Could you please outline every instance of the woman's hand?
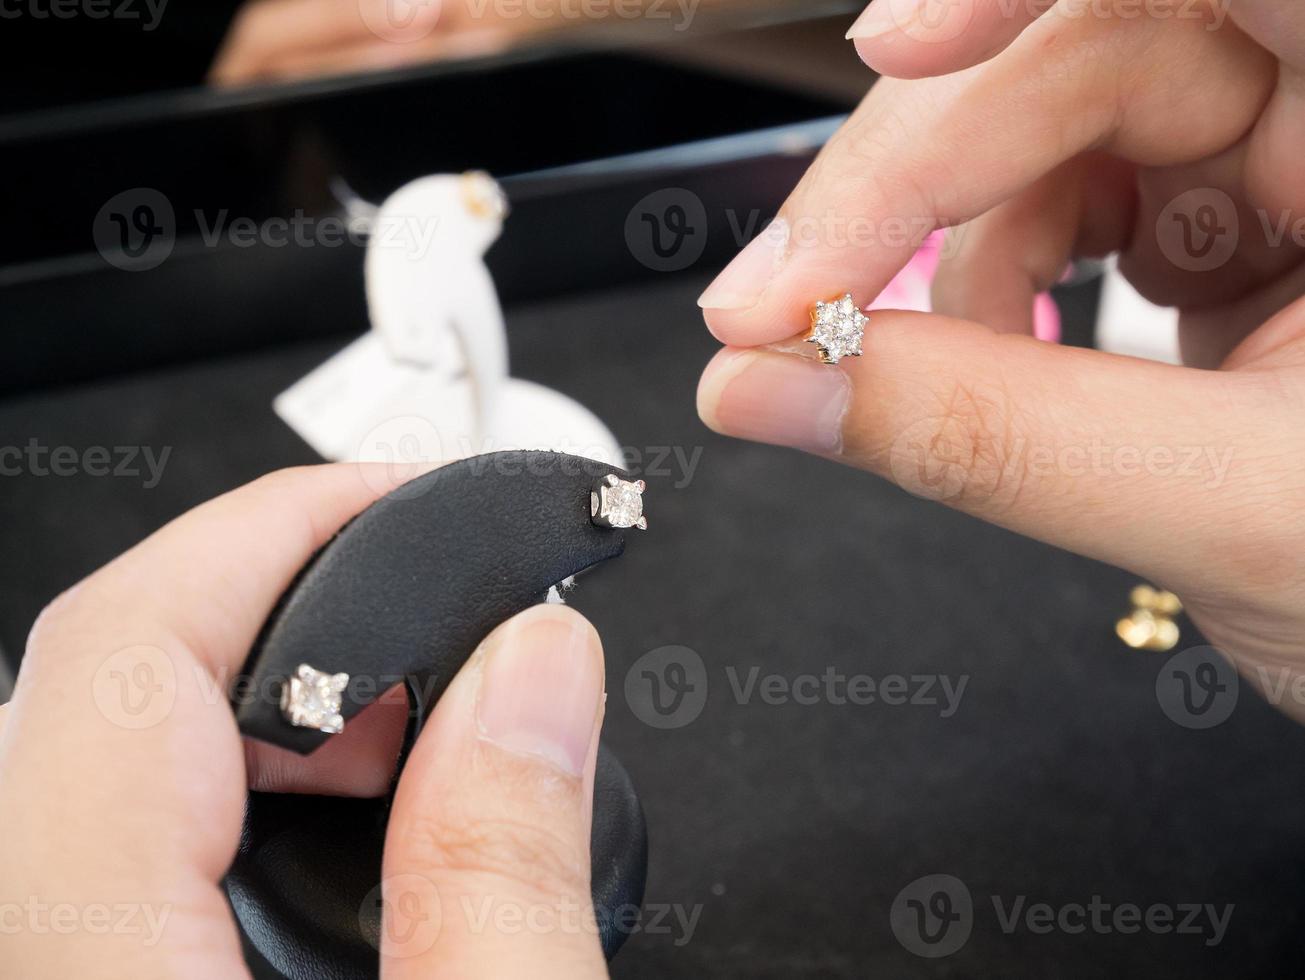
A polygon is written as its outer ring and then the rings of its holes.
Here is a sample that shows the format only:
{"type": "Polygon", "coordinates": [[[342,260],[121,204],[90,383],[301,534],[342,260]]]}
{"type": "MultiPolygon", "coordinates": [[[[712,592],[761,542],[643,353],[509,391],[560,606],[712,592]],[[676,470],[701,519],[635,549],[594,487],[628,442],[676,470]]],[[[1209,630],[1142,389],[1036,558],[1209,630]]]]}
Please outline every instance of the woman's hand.
{"type": "MultiPolygon", "coordinates": [[[[772,225],[729,266],[699,300],[712,333],[729,346],[708,366],[699,389],[699,413],[718,432],[812,451],[888,477],[906,488],[1023,533],[1133,570],[1178,591],[1193,619],[1258,686],[1281,690],[1305,668],[1305,300],[1305,7],[1276,0],[1240,0],[1227,10],[1207,0],[1067,0],[1056,5],[995,0],[876,0],[853,31],[863,59],[893,77],[879,82],[809,170],[772,225]],[[1117,252],[1126,276],[1152,301],[1180,306],[1184,368],[1050,345],[1030,339],[1034,296],[1057,281],[1070,258],[1117,252]],[[951,247],[934,284],[935,315],[871,312],[862,356],[830,367],[793,354],[812,302],[849,291],[864,305],[883,289],[929,231],[950,226],[951,247]]],[[[1305,718],[1305,703],[1285,707],[1305,718]]]]}
{"type": "MultiPolygon", "coordinates": [[[[227,703],[226,684],[244,662],[262,622],[298,569],[340,526],[391,486],[387,468],[344,465],[279,472],[190,511],[61,596],[41,616],[32,630],[13,701],[0,712],[0,975],[17,977],[168,976],[227,978],[246,975],[237,930],[219,883],[236,852],[247,788],[369,796],[383,794],[390,781],[407,710],[397,690],[350,721],[345,731],[308,758],[241,739],[227,703]]],[[[382,976],[607,976],[590,902],[589,829],[598,734],[603,712],[603,658],[597,634],[583,618],[562,606],[527,610],[492,633],[445,692],[404,767],[390,821],[383,868],[382,976]],[[526,921],[532,928],[499,929],[496,923],[526,921]]]]}

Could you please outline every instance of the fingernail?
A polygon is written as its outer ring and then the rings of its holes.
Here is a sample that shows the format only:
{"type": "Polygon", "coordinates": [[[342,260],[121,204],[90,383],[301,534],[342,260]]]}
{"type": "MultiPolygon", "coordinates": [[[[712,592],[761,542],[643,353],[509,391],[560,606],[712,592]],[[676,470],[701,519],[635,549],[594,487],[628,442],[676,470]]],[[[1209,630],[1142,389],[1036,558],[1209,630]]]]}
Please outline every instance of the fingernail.
{"type": "Polygon", "coordinates": [[[577,614],[561,606],[544,605],[522,613],[491,637],[483,665],[477,716],[480,737],[514,754],[541,758],[575,777],[581,775],[587,759],[604,682],[600,642],[592,626],[577,614]]]}
{"type": "Polygon", "coordinates": [[[699,307],[705,309],[745,309],[757,304],[770,281],[778,271],[787,257],[790,238],[790,227],[784,218],[776,218],[735,257],[702,294],[698,300],[699,307]]]}
{"type": "Polygon", "coordinates": [[[896,0],[896,8],[893,0],[873,0],[852,25],[845,36],[847,40],[875,38],[901,29],[913,14],[916,4],[908,4],[906,0],[896,0]]]}
{"type": "Polygon", "coordinates": [[[704,373],[698,389],[698,408],[701,418],[712,430],[736,437],[823,454],[838,454],[842,448],[842,424],[851,400],[851,382],[842,369],[797,355],[760,350],[726,350],[717,355],[704,373]]]}

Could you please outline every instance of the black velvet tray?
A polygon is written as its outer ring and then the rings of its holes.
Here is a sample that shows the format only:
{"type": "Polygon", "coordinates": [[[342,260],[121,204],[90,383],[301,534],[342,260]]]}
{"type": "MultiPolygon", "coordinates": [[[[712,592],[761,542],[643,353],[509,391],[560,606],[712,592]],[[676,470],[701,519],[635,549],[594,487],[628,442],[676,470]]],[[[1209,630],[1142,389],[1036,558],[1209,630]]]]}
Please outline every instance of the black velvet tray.
{"type": "MultiPolygon", "coordinates": [[[[714,348],[692,303],[706,277],[695,273],[514,305],[508,309],[514,371],[580,398],[649,463],[668,446],[699,462],[691,475],[672,458],[647,475],[650,529],[621,561],[582,579],[572,601],[598,625],[607,647],[609,702],[605,736],[626,763],[641,793],[650,829],[649,915],[612,966],[617,977],[1239,977],[1283,975],[1305,950],[1305,778],[1295,756],[1305,751],[1305,731],[1244,691],[1227,722],[1206,732],[1179,727],[1159,709],[1154,685],[1165,656],[1124,650],[1111,631],[1134,580],[1128,574],[1012,536],[823,461],[712,436],[693,412],[695,379],[714,348]],[[1006,910],[1023,903],[1233,904],[1226,934],[1216,946],[1192,934],[1004,931],[992,897],[1006,910]],[[969,679],[954,714],[930,705],[741,703],[732,687],[758,674],[941,675],[969,679]],[[906,950],[889,927],[894,896],[917,877],[940,873],[958,877],[973,895],[973,932],[958,953],[931,961],[906,950]],[[657,729],[642,721],[626,694],[627,673],[645,653],[670,644],[692,648],[706,665],[708,692],[701,713],[683,728],[657,729]],[[689,937],[673,910],[697,919],[689,937]]],[[[272,396],[336,348],[336,341],[316,341],[11,398],[0,405],[5,440],[80,447],[124,444],[174,447],[157,487],[124,477],[9,477],[0,486],[0,642],[17,650],[34,614],[53,594],[187,507],[275,467],[312,461],[313,455],[269,410],[272,396]]],[[[1090,290],[1062,295],[1070,335],[1081,337],[1093,314],[1090,290]]]]}

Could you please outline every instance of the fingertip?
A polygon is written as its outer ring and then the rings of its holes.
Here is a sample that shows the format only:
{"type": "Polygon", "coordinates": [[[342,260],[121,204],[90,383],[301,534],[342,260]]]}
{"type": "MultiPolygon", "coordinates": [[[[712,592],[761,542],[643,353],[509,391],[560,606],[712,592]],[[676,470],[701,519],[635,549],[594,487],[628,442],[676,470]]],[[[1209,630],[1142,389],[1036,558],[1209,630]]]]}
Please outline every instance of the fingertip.
{"type": "Polygon", "coordinates": [[[718,410],[724,388],[745,366],[748,350],[726,347],[718,352],[706,366],[700,378],[696,395],[696,405],[700,420],[712,431],[722,434],[729,434],[722,426],[719,419],[718,410]]]}
{"type": "Polygon", "coordinates": [[[245,761],[248,785],[251,790],[263,792],[296,793],[365,798],[381,796],[390,788],[408,717],[408,705],[402,684],[393,687],[348,722],[342,732],[309,756],[251,739],[245,739],[245,761]]]}
{"type": "Polygon", "coordinates": [[[859,58],[868,68],[882,76],[907,80],[919,79],[942,73],[935,59],[929,57],[930,50],[897,31],[877,36],[853,38],[853,46],[859,58]]]}

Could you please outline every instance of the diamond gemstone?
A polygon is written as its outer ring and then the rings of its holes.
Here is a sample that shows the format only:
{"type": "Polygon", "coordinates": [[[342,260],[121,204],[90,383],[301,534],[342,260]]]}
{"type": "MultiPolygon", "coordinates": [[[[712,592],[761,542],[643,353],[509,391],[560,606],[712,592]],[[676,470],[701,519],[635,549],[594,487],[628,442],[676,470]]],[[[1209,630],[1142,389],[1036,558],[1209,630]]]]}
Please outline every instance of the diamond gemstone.
{"type": "Polygon", "coordinates": [[[614,485],[601,487],[602,500],[601,511],[613,527],[626,528],[635,527],[643,513],[643,498],[639,487],[634,482],[619,481],[614,485]]]}
{"type": "Polygon", "coordinates": [[[282,689],[281,708],[284,716],[292,725],[311,728],[331,734],[343,731],[344,721],[341,714],[342,693],[348,685],[349,675],[345,673],[331,674],[317,670],[307,664],[301,664],[282,689]]]}
{"type": "Polygon", "coordinates": [[[860,356],[862,352],[862,339],[868,319],[862,311],[858,309],[850,293],[830,302],[817,302],[813,311],[811,332],[806,340],[817,345],[822,359],[827,363],[836,364],[844,356],[860,356]]]}

